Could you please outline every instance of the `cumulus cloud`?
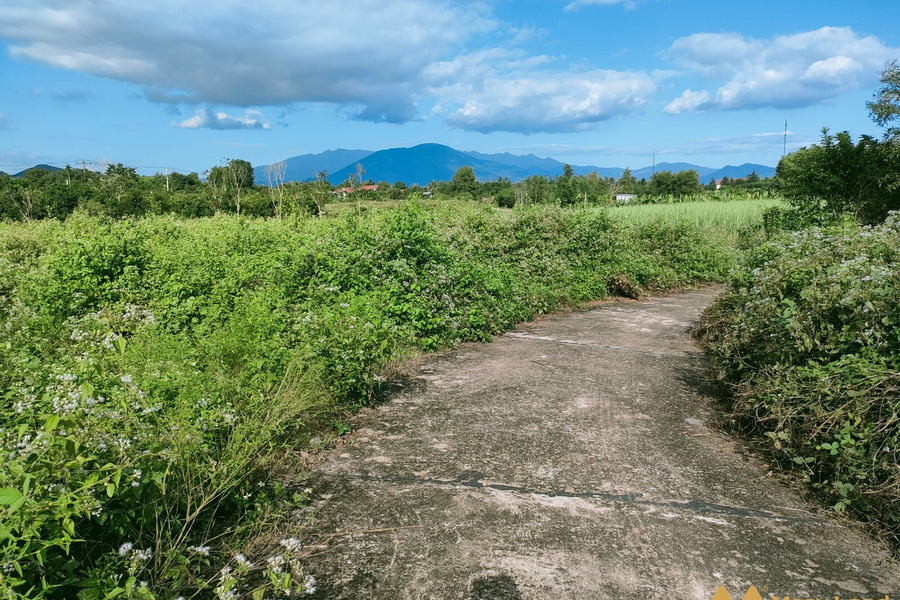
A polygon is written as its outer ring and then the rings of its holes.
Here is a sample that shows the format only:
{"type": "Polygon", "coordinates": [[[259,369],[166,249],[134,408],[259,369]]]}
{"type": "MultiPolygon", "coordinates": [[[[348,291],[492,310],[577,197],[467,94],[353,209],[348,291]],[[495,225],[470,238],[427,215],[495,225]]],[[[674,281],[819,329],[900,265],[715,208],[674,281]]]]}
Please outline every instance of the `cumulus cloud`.
{"type": "Polygon", "coordinates": [[[667,53],[678,66],[722,83],[716,90],[687,90],[665,107],[666,113],[675,114],[690,111],[728,110],[766,107],[793,108],[814,105],[834,98],[849,90],[875,83],[885,61],[898,53],[898,49],[888,48],[875,36],[860,36],[848,27],[824,27],[818,30],[764,40],[749,38],[736,34],[701,33],[677,39],[667,53]]]}
{"type": "Polygon", "coordinates": [[[246,110],[243,116],[231,116],[223,112],[217,112],[207,108],[197,110],[194,116],[176,125],[182,128],[191,129],[206,128],[218,130],[240,129],[263,130],[269,130],[271,125],[263,120],[263,116],[260,112],[252,110],[246,110]]]}
{"type": "Polygon", "coordinates": [[[449,115],[447,121],[450,125],[466,129],[485,132],[498,130],[516,132],[548,131],[552,132],[573,131],[585,129],[598,122],[633,112],[643,107],[657,87],[647,74],[598,70],[578,73],[536,72],[524,77],[505,79],[501,78],[489,80],[478,94],[465,101],[464,105],[449,115]]]}
{"type": "Polygon", "coordinates": [[[546,56],[526,56],[514,51],[494,49],[462,56],[452,61],[434,64],[426,73],[432,84],[430,90],[436,96],[445,99],[435,110],[447,114],[446,121],[451,126],[474,131],[547,132],[562,132],[583,130],[598,122],[631,113],[643,107],[656,90],[656,83],[650,75],[641,72],[601,70],[566,71],[560,72],[549,68],[556,60],[546,56]]]}
{"type": "MultiPolygon", "coordinates": [[[[402,123],[419,118],[442,118],[451,126],[480,131],[571,131],[642,108],[656,89],[655,77],[644,73],[582,68],[576,71],[552,56],[530,56],[514,47],[541,32],[501,23],[494,17],[487,2],[446,0],[346,0],[340,3],[287,0],[262,0],[248,5],[244,0],[222,0],[211,7],[187,0],[159,0],[151,4],[112,0],[7,0],[0,5],[0,36],[9,39],[12,56],[139,85],[146,99],[168,106],[174,114],[182,107],[195,107],[196,114],[173,125],[186,128],[267,128],[258,112],[235,116],[208,107],[252,108],[326,102],[341,108],[350,118],[376,122],[402,123]],[[484,48],[473,53],[467,47],[484,48]]],[[[574,4],[630,4],[632,0],[575,0],[574,4]]]]}
{"type": "Polygon", "coordinates": [[[93,0],[8,0],[0,5],[0,35],[9,39],[12,56],[144,86],[147,98],[159,102],[248,107],[301,102],[324,102],[358,107],[358,117],[378,121],[404,122],[416,116],[417,78],[426,65],[455,53],[464,42],[498,26],[481,2],[461,3],[444,0],[349,0],[342,2],[298,2],[294,0],[263,0],[249,4],[241,0],[222,0],[213,7],[188,0],[159,0],[150,4],[114,0],[98,3],[93,0]]]}

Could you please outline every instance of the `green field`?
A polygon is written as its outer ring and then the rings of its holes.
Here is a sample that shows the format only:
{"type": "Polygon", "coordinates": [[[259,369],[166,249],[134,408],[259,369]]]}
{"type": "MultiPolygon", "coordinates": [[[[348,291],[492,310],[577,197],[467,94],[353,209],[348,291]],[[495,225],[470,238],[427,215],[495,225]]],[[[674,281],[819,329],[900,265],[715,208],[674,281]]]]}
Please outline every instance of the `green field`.
{"type": "Polygon", "coordinates": [[[724,202],[709,201],[691,202],[683,202],[668,204],[640,204],[616,206],[610,209],[611,216],[625,223],[639,223],[652,219],[685,222],[726,231],[738,231],[749,228],[759,228],[762,224],[762,214],[764,210],[776,206],[784,206],[782,199],[752,199],[724,202]]]}

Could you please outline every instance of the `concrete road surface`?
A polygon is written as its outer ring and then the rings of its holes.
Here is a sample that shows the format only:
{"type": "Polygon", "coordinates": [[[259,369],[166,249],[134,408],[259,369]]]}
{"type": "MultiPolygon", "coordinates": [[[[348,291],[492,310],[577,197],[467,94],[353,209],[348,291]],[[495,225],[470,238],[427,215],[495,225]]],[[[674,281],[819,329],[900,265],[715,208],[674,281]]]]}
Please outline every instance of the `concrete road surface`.
{"type": "Polygon", "coordinates": [[[721,429],[722,411],[703,391],[708,366],[689,332],[716,292],[709,288],[641,301],[609,302],[590,309],[542,317],[486,344],[469,345],[425,359],[386,404],[357,415],[348,444],[325,453],[307,485],[313,488],[313,503],[296,517],[308,549],[307,570],[319,581],[315,599],[485,599],[710,600],[720,587],[738,600],[754,585],[762,598],[900,599],[900,566],[861,529],[804,500],[802,489],[771,472],[765,461],[743,450],[741,440],[721,429]]]}

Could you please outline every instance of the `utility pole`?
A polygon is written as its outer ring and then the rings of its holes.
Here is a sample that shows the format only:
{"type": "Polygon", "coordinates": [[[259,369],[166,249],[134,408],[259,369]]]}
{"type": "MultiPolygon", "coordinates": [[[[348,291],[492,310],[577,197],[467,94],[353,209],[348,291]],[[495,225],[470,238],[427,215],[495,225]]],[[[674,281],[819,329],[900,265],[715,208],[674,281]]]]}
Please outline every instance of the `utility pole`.
{"type": "Polygon", "coordinates": [[[166,189],[168,193],[170,191],[169,184],[169,169],[170,168],[166,167],[166,189]]]}

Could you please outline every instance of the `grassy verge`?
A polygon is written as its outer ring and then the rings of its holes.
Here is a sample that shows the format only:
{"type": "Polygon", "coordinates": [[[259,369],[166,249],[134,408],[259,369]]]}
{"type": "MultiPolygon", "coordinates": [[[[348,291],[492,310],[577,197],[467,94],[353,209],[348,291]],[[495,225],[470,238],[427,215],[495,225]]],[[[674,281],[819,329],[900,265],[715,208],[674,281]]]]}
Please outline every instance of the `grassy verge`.
{"type": "Polygon", "coordinates": [[[725,279],[736,255],[721,230],[680,220],[619,221],[604,210],[561,210],[547,207],[500,212],[473,203],[428,207],[414,201],[377,211],[351,211],[338,217],[290,222],[226,216],[185,221],[167,217],[114,221],[75,215],[67,221],[0,225],[0,380],[2,395],[0,443],[6,461],[0,472],[0,595],[11,598],[114,598],[237,597],[254,580],[258,597],[308,591],[316,585],[303,572],[296,541],[288,538],[266,562],[236,554],[250,530],[280,506],[303,501],[305,490],[287,490],[271,478],[269,466],[278,456],[302,446],[325,425],[340,429],[340,415],[372,400],[387,364],[410,353],[488,338],[513,324],[562,305],[604,297],[611,290],[635,294],[725,279]]]}
{"type": "Polygon", "coordinates": [[[900,542],[900,349],[900,222],[894,217],[878,227],[815,228],[775,238],[746,252],[721,298],[706,312],[706,343],[723,379],[733,385],[733,408],[735,421],[765,442],[785,467],[798,470],[839,512],[851,511],[878,524],[895,542],[900,542]]]}

